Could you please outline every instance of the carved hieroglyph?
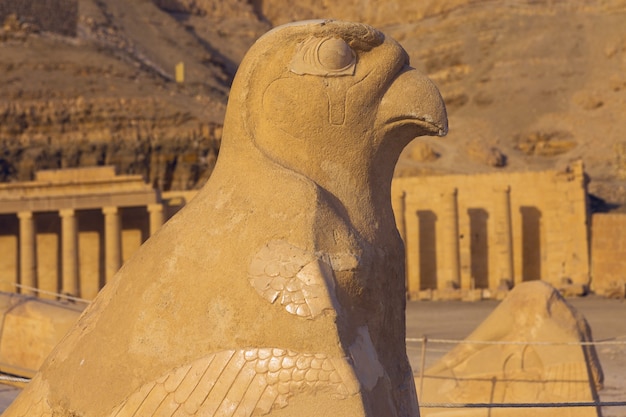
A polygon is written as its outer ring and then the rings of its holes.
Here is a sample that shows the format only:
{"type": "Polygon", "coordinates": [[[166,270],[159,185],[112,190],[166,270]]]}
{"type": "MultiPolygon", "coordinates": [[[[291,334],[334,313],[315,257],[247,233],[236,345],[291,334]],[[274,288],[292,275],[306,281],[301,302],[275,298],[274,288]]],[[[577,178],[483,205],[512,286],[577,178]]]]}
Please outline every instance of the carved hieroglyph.
{"type": "MultiPolygon", "coordinates": [[[[569,305],[556,289],[541,281],[531,281],[517,285],[485,321],[468,336],[467,340],[488,342],[488,344],[460,344],[425,372],[421,401],[431,403],[562,403],[591,402],[598,400],[597,391],[602,385],[602,370],[593,346],[582,346],[575,343],[591,341],[591,332],[584,318],[569,305]]],[[[592,407],[561,407],[556,411],[552,408],[443,409],[427,408],[422,410],[423,416],[510,416],[521,417],[548,416],[585,417],[598,416],[599,411],[592,407]]]]}
{"type": "Polygon", "coordinates": [[[334,21],[309,21],[278,27],[259,39],[243,60],[231,90],[219,158],[210,180],[191,202],[151,237],[103,290],[48,359],[37,376],[6,412],[5,416],[258,416],[414,417],[419,414],[412,375],[405,351],[405,298],[403,245],[396,228],[389,193],[395,163],[405,145],[419,135],[444,135],[447,129],[446,111],[438,91],[429,80],[409,66],[407,53],[394,41],[367,25],[334,21]]]}

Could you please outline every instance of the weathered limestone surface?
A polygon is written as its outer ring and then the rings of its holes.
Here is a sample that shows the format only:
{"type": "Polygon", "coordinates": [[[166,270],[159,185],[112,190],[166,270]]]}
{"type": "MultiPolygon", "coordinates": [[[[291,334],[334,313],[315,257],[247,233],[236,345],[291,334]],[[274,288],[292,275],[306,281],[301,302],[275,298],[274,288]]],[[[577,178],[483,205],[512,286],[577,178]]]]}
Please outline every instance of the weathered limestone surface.
{"type": "Polygon", "coordinates": [[[0,330],[0,371],[11,374],[32,377],[43,363],[47,355],[76,322],[83,309],[83,305],[79,305],[68,303],[63,304],[58,302],[47,300],[42,300],[15,294],[0,293],[0,311],[3,315],[0,330]]]}
{"type": "Polygon", "coordinates": [[[16,284],[22,285],[21,291],[26,292],[38,289],[52,294],[35,294],[46,299],[58,293],[90,299],[94,298],[107,279],[112,277],[119,268],[149,235],[150,223],[154,230],[163,221],[161,199],[156,190],[146,184],[140,176],[117,175],[113,166],[37,171],[34,181],[0,184],[0,254],[0,291],[17,292],[16,284]]]}
{"type": "MultiPolygon", "coordinates": [[[[417,298],[420,291],[440,289],[450,280],[451,254],[458,253],[460,285],[461,290],[482,289],[495,290],[505,281],[511,284],[540,279],[558,287],[566,279],[575,284],[588,286],[590,281],[589,266],[589,219],[585,173],[582,164],[578,162],[558,171],[502,173],[494,174],[428,176],[394,179],[392,194],[395,200],[404,195],[403,207],[396,204],[396,217],[399,227],[404,227],[407,256],[408,284],[409,297],[417,298]],[[452,234],[455,228],[449,219],[456,209],[457,216],[456,239],[452,234]],[[457,189],[456,202],[450,195],[457,189]]],[[[604,232],[596,230],[594,221],[594,236],[604,232]]]]}
{"type": "Polygon", "coordinates": [[[622,213],[603,213],[594,215],[592,225],[593,231],[591,247],[592,263],[592,277],[591,286],[592,290],[605,296],[621,298],[626,297],[626,259],[624,255],[626,251],[626,215],[622,213]]]}
{"type": "Polygon", "coordinates": [[[32,382],[4,416],[144,416],[153,415],[392,416],[418,416],[414,384],[405,349],[403,245],[395,227],[390,197],[392,170],[403,147],[416,136],[446,134],[447,116],[438,90],[427,78],[409,67],[406,52],[394,41],[369,26],[335,21],[316,21],[288,25],[272,31],[257,41],[242,63],[232,88],[218,164],[208,183],[184,209],[156,232],[105,288],[52,355],[32,382]]]}
{"type": "MultiPolygon", "coordinates": [[[[597,401],[597,390],[602,387],[603,375],[594,347],[589,346],[567,345],[568,342],[592,341],[591,331],[585,319],[564,300],[558,291],[545,282],[536,281],[517,285],[485,321],[468,336],[466,340],[496,342],[491,344],[460,344],[425,372],[421,403],[498,403],[587,402],[597,401]],[[521,342],[529,344],[497,344],[497,342],[521,342]],[[533,344],[533,342],[555,342],[555,344],[533,344]]],[[[458,416],[551,416],[556,415],[569,417],[600,416],[599,411],[590,406],[554,409],[465,409],[459,410],[428,408],[422,409],[423,416],[458,416]]]]}

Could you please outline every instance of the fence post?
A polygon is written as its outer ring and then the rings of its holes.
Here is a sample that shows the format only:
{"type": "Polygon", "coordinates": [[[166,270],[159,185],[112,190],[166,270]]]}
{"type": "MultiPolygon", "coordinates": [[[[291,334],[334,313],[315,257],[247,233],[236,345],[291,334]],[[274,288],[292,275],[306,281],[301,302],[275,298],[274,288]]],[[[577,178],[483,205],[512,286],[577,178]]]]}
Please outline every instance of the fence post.
{"type": "Polygon", "coordinates": [[[420,369],[420,376],[419,399],[422,399],[425,368],[426,350],[427,344],[427,340],[428,340],[426,335],[423,335],[422,340],[421,360],[420,369]]]}

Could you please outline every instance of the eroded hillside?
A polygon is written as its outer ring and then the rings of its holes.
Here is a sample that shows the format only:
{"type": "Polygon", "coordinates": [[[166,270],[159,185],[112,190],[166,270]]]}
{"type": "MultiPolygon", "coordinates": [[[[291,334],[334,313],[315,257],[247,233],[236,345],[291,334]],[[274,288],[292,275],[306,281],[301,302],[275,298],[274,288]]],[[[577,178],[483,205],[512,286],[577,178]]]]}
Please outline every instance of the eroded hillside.
{"type": "Polygon", "coordinates": [[[442,91],[450,116],[450,135],[443,139],[422,139],[409,146],[400,161],[397,175],[488,172],[566,167],[571,161],[582,159],[590,176],[590,191],[613,203],[626,203],[626,1],[620,0],[598,1],[473,1],[463,0],[415,2],[395,0],[377,6],[364,0],[337,3],[300,0],[287,8],[278,0],[225,1],[211,0],[108,0],[80,0],[78,37],[72,38],[37,32],[35,28],[5,30],[0,43],[0,139],[3,145],[0,164],[2,180],[28,180],[36,168],[115,163],[121,172],[140,173],[161,189],[198,187],[210,173],[217,152],[228,87],[238,63],[253,40],[273,25],[293,20],[316,18],[341,18],[373,24],[398,40],[408,50],[413,65],[430,75],[442,91]],[[182,85],[174,82],[174,64],[185,62],[186,79],[182,85]]]}

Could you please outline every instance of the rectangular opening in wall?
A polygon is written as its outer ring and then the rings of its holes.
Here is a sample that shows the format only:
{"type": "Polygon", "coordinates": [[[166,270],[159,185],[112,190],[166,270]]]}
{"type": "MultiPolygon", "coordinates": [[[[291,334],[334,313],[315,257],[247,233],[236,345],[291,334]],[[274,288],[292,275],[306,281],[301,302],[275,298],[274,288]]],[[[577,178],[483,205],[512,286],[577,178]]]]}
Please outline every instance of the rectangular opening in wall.
{"type": "Polygon", "coordinates": [[[488,235],[488,222],[489,214],[485,209],[479,208],[470,208],[468,210],[470,233],[470,249],[471,277],[474,279],[474,288],[489,288],[489,258],[488,235]]]}
{"type": "Polygon", "coordinates": [[[125,207],[120,210],[121,217],[122,241],[122,258],[123,262],[127,261],[149,237],[149,219],[146,207],[125,207]]]}
{"type": "MultiPolygon", "coordinates": [[[[62,271],[61,256],[61,225],[58,212],[38,212],[34,213],[36,236],[36,245],[37,287],[41,290],[52,293],[59,293],[61,288],[62,271]]],[[[56,299],[56,296],[43,293],[39,295],[42,298],[56,299]]]]}
{"type": "Polygon", "coordinates": [[[88,299],[93,299],[104,284],[104,222],[101,210],[92,209],[94,210],[83,210],[77,211],[78,228],[79,268],[79,277],[80,297],[88,299]]]}
{"type": "Polygon", "coordinates": [[[520,209],[522,224],[522,277],[523,281],[538,280],[542,280],[541,250],[542,252],[541,243],[542,227],[541,223],[542,213],[537,207],[531,206],[522,206],[520,209]]]}
{"type": "Polygon", "coordinates": [[[417,210],[419,237],[419,254],[420,276],[420,289],[437,289],[437,249],[436,228],[437,216],[433,211],[429,210],[417,210]]]}
{"type": "Polygon", "coordinates": [[[0,291],[13,292],[18,291],[14,284],[17,283],[19,263],[18,254],[18,243],[19,229],[17,216],[14,214],[8,214],[6,215],[0,215],[0,253],[2,254],[0,257],[0,291]]]}

